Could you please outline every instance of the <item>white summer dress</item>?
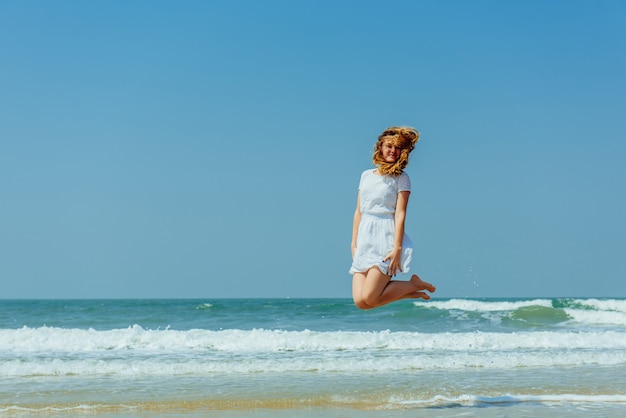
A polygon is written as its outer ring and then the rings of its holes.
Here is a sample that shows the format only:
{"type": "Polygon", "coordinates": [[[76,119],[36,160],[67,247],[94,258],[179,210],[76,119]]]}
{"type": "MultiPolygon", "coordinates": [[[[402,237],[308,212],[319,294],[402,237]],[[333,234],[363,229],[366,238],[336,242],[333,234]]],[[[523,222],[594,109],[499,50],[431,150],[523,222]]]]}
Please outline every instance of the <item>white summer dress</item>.
{"type": "MultiPolygon", "coordinates": [[[[375,174],[375,170],[369,169],[362,173],[359,185],[360,209],[362,217],[358,229],[356,249],[349,273],[364,272],[375,266],[379,268],[382,273],[387,274],[389,261],[383,263],[383,260],[393,248],[395,240],[395,215],[398,193],[402,191],[410,191],[411,185],[409,176],[405,173],[395,177],[375,174]]],[[[406,233],[403,238],[401,264],[402,273],[409,273],[413,249],[413,244],[406,233]]]]}

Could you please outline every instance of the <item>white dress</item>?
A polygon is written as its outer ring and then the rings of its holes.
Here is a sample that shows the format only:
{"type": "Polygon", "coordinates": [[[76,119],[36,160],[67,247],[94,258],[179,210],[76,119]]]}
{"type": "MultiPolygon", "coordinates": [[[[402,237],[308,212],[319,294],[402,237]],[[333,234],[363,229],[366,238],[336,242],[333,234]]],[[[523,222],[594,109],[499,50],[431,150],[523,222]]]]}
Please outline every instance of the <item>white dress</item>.
{"type": "MultiPolygon", "coordinates": [[[[382,176],[374,173],[375,170],[370,169],[362,173],[359,185],[360,209],[362,217],[358,229],[356,249],[349,273],[364,272],[375,266],[379,268],[382,273],[387,274],[389,261],[382,263],[384,259],[394,247],[395,237],[395,215],[398,193],[402,191],[410,191],[411,185],[409,177],[405,172],[396,177],[390,176],[382,176]]],[[[401,264],[402,273],[409,273],[413,249],[413,244],[406,233],[403,238],[401,264]]]]}

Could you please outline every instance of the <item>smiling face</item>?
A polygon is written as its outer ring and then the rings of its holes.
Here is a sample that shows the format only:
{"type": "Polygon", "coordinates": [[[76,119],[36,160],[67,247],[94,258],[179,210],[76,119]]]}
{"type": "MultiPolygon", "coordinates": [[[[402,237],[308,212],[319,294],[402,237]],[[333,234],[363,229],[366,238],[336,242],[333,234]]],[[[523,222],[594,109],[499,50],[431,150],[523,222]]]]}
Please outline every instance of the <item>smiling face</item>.
{"type": "Polygon", "coordinates": [[[381,147],[381,155],[384,161],[388,163],[395,163],[399,158],[403,149],[397,145],[397,142],[394,137],[390,137],[383,140],[381,147]]]}
{"type": "Polygon", "coordinates": [[[378,172],[384,175],[391,175],[395,176],[401,174],[408,163],[408,158],[415,145],[419,139],[419,132],[413,128],[407,127],[389,127],[379,136],[374,149],[374,153],[372,158],[374,166],[378,167],[378,172]]]}

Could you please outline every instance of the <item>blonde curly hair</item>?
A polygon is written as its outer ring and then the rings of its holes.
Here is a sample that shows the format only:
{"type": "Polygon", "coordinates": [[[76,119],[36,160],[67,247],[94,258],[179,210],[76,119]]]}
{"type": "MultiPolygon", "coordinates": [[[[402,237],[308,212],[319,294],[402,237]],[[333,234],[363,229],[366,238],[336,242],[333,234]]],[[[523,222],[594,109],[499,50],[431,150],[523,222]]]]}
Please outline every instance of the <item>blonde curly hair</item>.
{"type": "Polygon", "coordinates": [[[397,126],[386,128],[380,136],[379,136],[374,148],[373,160],[373,164],[377,167],[380,174],[385,175],[397,176],[401,174],[408,164],[409,154],[414,148],[419,139],[419,132],[414,128],[401,126],[397,126]],[[384,141],[391,138],[394,146],[402,149],[401,154],[397,161],[393,163],[387,162],[383,159],[381,149],[384,141]]]}

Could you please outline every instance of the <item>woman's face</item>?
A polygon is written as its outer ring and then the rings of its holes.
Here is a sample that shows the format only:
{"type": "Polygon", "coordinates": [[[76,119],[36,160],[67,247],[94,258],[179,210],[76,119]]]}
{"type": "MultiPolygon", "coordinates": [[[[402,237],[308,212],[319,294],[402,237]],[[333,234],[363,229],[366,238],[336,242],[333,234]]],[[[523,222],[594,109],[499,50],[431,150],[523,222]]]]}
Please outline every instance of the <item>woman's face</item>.
{"type": "Polygon", "coordinates": [[[383,140],[381,147],[381,155],[384,161],[390,163],[395,163],[399,158],[401,154],[402,148],[395,145],[394,138],[388,138],[383,140]]]}

